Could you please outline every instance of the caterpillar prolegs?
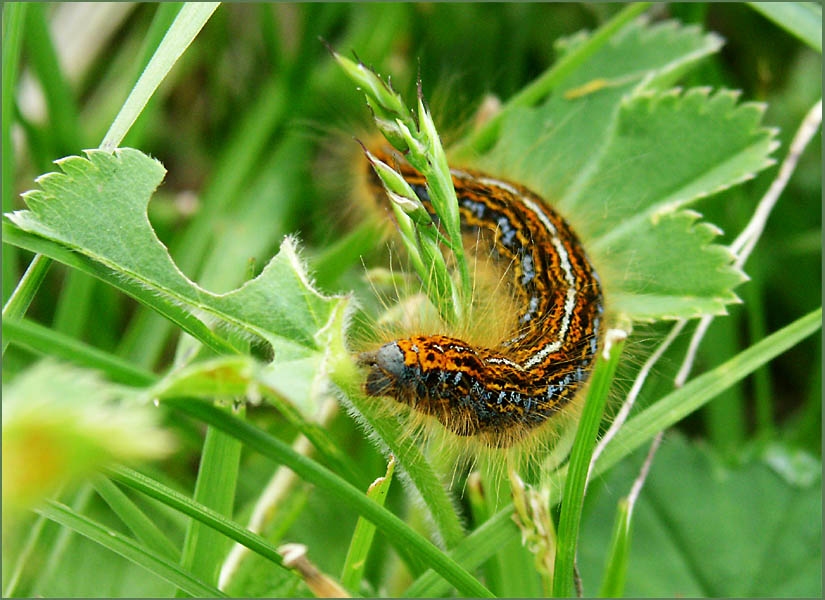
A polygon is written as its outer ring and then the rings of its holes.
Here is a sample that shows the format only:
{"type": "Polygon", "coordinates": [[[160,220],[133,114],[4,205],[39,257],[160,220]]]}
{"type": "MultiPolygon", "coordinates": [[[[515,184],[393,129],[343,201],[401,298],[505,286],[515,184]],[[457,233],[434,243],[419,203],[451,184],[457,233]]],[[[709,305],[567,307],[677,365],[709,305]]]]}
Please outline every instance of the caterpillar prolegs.
{"type": "MultiPolygon", "coordinates": [[[[447,429],[460,436],[479,436],[493,446],[509,446],[566,406],[589,377],[597,352],[604,311],[600,279],[572,228],[536,194],[522,186],[469,170],[450,170],[458,199],[462,231],[489,239],[491,253],[505,266],[518,314],[514,331],[494,347],[478,347],[455,337],[440,335],[419,335],[394,340],[358,358],[367,367],[366,394],[373,396],[387,396],[441,422],[447,429]]],[[[428,195],[425,178],[405,162],[397,167],[431,215],[434,211],[428,195]]],[[[384,198],[383,189],[374,174],[370,180],[374,192],[384,198]]]]}

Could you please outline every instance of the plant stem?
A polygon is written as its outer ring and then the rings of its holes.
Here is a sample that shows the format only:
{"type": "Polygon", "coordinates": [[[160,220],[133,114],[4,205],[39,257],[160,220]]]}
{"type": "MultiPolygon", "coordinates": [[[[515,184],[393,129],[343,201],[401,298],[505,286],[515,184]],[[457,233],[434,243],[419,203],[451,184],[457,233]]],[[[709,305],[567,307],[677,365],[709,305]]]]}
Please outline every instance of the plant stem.
{"type": "Polygon", "coordinates": [[[5,343],[11,342],[43,355],[59,357],[86,367],[100,370],[112,380],[139,387],[149,385],[157,381],[157,375],[139,368],[115,356],[29,320],[4,318],[2,322],[2,331],[5,343]]]}
{"type": "Polygon", "coordinates": [[[600,358],[594,370],[571,455],[568,473],[564,486],[564,495],[559,520],[553,584],[553,597],[569,597],[573,587],[574,566],[584,494],[591,458],[609,390],[624,344],[623,340],[615,344],[610,351],[609,358],[600,358]]]}
{"type": "MultiPolygon", "coordinates": [[[[26,312],[34,296],[45,278],[52,263],[50,258],[37,254],[32,261],[3,308],[2,314],[3,320],[21,318],[26,312]]],[[[4,354],[9,342],[4,339],[2,350],[4,354]]]]}

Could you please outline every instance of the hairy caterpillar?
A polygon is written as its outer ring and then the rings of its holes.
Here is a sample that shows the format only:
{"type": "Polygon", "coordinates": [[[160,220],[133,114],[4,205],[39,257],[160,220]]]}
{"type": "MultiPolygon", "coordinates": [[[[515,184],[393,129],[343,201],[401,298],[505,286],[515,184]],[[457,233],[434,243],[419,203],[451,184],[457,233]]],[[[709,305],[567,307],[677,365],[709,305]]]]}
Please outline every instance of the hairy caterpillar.
{"type": "MultiPolygon", "coordinates": [[[[482,235],[490,241],[491,253],[508,266],[514,298],[519,306],[515,330],[504,340],[492,347],[477,347],[458,338],[442,335],[419,335],[394,340],[371,352],[360,353],[359,362],[367,367],[366,394],[373,396],[387,396],[441,422],[448,430],[460,436],[478,436],[489,446],[508,447],[562,409],[588,380],[596,356],[604,311],[601,283],[582,246],[568,224],[535,194],[521,186],[468,170],[450,170],[458,199],[462,231],[482,235]]],[[[430,213],[434,213],[423,176],[405,162],[397,167],[430,213]]],[[[374,174],[370,181],[373,193],[384,197],[384,191],[374,174]]]]}

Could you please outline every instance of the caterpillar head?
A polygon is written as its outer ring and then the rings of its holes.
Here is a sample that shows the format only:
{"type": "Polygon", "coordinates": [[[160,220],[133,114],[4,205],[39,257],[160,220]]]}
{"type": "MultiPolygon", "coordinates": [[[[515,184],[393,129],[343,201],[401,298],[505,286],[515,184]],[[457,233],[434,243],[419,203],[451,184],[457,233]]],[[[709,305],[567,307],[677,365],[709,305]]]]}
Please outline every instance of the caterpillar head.
{"type": "Polygon", "coordinates": [[[360,353],[359,358],[359,363],[368,368],[365,387],[367,395],[374,396],[385,396],[400,397],[407,369],[404,354],[397,342],[393,341],[382,346],[376,351],[360,353]]]}
{"type": "Polygon", "coordinates": [[[453,433],[464,436],[479,433],[481,424],[471,401],[472,395],[472,378],[467,375],[473,371],[477,373],[483,368],[481,361],[459,340],[442,336],[416,336],[391,341],[372,352],[361,353],[358,361],[368,368],[365,387],[366,393],[371,396],[388,396],[422,414],[434,417],[453,433]]]}

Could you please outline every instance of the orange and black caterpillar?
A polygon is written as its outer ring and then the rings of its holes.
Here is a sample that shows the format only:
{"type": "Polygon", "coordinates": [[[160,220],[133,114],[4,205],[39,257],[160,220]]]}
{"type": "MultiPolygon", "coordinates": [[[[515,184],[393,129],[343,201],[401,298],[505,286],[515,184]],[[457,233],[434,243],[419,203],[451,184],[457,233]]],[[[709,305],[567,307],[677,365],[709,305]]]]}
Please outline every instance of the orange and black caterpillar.
{"type": "MultiPolygon", "coordinates": [[[[589,377],[596,355],[604,309],[600,280],[576,236],[567,223],[535,194],[522,186],[467,170],[450,170],[458,199],[462,231],[490,239],[493,255],[511,265],[513,294],[520,308],[516,328],[511,337],[492,348],[476,347],[462,340],[442,335],[415,336],[391,341],[374,351],[361,353],[358,361],[367,367],[366,392],[372,396],[388,396],[440,421],[447,429],[460,436],[480,436],[493,446],[509,446],[565,406],[589,377]]],[[[435,217],[424,177],[406,162],[396,167],[430,213],[435,217]]],[[[377,177],[371,173],[370,185],[374,193],[385,196],[377,177]]],[[[393,160],[381,155],[385,163],[393,160]]]]}

